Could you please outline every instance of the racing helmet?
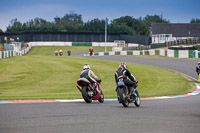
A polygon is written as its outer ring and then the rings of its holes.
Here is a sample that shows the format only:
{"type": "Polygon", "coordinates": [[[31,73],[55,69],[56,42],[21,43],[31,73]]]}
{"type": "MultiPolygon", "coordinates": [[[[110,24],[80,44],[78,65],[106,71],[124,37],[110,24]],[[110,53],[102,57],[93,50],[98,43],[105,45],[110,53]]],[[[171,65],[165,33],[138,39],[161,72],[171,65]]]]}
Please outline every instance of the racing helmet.
{"type": "Polygon", "coordinates": [[[198,65],[200,65],[200,62],[198,62],[198,65]]]}
{"type": "Polygon", "coordinates": [[[127,69],[127,65],[124,63],[120,63],[119,67],[123,67],[127,69]]]}
{"type": "Polygon", "coordinates": [[[83,69],[83,70],[88,69],[90,69],[90,65],[86,64],[84,64],[83,69]]]}

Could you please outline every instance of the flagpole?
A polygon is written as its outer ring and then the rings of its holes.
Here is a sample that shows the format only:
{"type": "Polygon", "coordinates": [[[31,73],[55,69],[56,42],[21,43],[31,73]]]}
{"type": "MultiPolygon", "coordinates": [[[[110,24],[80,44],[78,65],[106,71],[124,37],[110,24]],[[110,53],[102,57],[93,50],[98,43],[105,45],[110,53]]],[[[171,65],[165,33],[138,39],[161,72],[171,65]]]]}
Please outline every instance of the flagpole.
{"type": "Polygon", "coordinates": [[[105,24],[105,51],[106,53],[106,48],[107,36],[107,19],[106,17],[105,24]]]}

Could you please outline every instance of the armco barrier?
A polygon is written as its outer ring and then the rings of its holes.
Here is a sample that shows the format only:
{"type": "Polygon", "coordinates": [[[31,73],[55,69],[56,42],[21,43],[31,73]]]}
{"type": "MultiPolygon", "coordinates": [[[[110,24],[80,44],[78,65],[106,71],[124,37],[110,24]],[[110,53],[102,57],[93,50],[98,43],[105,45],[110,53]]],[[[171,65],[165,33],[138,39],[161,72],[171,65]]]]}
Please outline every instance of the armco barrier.
{"type": "Polygon", "coordinates": [[[119,51],[103,52],[96,52],[93,54],[98,56],[108,55],[157,55],[170,57],[177,58],[200,58],[200,51],[194,50],[143,50],[141,51],[119,51]]]}

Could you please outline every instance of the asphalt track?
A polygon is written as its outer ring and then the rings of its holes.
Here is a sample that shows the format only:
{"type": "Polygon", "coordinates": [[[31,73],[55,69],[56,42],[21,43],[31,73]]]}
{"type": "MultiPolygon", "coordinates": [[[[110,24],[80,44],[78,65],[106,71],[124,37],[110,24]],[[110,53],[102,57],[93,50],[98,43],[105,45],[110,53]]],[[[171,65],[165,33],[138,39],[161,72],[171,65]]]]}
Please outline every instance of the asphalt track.
{"type": "MultiPolygon", "coordinates": [[[[192,96],[179,98],[156,100],[144,100],[141,107],[136,107],[132,104],[129,108],[125,108],[116,101],[110,102],[105,102],[102,104],[95,102],[88,104],[84,102],[64,103],[34,103],[12,104],[0,104],[0,133],[127,133],[131,132],[150,133],[200,133],[200,94],[195,96],[192,96]]],[[[195,68],[198,60],[188,59],[155,58],[148,58],[124,56],[96,56],[87,58],[94,58],[112,60],[116,60],[156,66],[174,70],[185,74],[196,79],[198,78],[195,72],[195,68]]]]}

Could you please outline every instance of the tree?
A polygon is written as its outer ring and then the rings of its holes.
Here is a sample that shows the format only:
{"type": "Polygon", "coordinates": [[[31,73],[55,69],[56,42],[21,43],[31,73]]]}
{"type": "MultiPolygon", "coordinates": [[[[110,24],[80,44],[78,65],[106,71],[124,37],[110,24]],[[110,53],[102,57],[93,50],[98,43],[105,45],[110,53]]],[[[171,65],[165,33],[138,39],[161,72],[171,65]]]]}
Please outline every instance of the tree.
{"type": "Polygon", "coordinates": [[[56,26],[59,30],[60,31],[64,31],[75,32],[79,30],[79,28],[83,26],[83,24],[82,15],[77,14],[73,12],[69,12],[71,13],[67,14],[61,18],[58,17],[54,18],[54,22],[55,20],[54,24],[58,25],[56,26]],[[58,26],[59,23],[59,28],[58,26]]]}
{"type": "Polygon", "coordinates": [[[13,19],[11,20],[11,24],[7,27],[7,32],[17,32],[22,31],[22,23],[21,22],[16,19],[18,18],[13,19]]]}
{"type": "Polygon", "coordinates": [[[104,20],[100,20],[96,18],[97,19],[94,19],[90,21],[87,22],[82,26],[81,31],[88,32],[104,32],[105,30],[105,21],[104,20]]]}
{"type": "MultiPolygon", "coordinates": [[[[104,32],[105,28],[105,20],[100,20],[97,18],[94,19],[85,23],[84,23],[82,19],[82,15],[74,13],[75,12],[71,12],[66,14],[62,17],[55,17],[53,22],[50,22],[44,19],[40,18],[38,18],[32,19],[24,23],[22,23],[16,19],[11,20],[11,24],[7,27],[7,31],[5,32],[10,32],[31,31],[38,31],[69,32],[104,32]]],[[[146,15],[146,17],[142,18],[140,17],[136,19],[131,16],[123,16],[119,18],[114,19],[108,26],[108,34],[109,32],[120,33],[126,33],[130,35],[143,35],[150,36],[150,27],[152,23],[169,23],[169,20],[163,19],[163,15],[146,15]]],[[[192,18],[191,23],[196,23],[200,21],[199,19],[193,19],[192,18]]]]}
{"type": "Polygon", "coordinates": [[[3,33],[3,31],[4,30],[0,29],[0,33],[3,33]]]}
{"type": "Polygon", "coordinates": [[[196,18],[195,20],[194,18],[189,22],[192,23],[200,23],[200,19],[196,18]]]}
{"type": "Polygon", "coordinates": [[[143,21],[144,21],[146,27],[145,31],[146,29],[146,33],[144,35],[150,36],[150,28],[152,23],[170,23],[170,21],[165,19],[164,20],[162,15],[160,16],[156,15],[150,16],[151,15],[146,15],[146,16],[143,21]]]}

